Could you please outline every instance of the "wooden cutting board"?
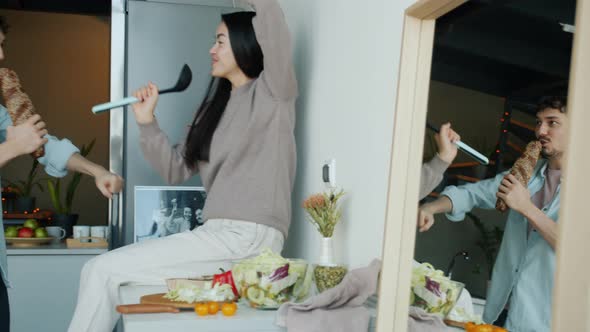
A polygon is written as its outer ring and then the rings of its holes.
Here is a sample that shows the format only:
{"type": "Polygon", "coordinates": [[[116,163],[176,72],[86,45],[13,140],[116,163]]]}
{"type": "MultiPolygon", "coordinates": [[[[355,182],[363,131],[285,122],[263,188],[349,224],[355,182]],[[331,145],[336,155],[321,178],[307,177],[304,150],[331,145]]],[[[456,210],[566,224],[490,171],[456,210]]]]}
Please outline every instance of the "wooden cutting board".
{"type": "Polygon", "coordinates": [[[459,322],[451,320],[445,319],[444,322],[446,325],[465,329],[465,323],[463,322],[459,322]]]}
{"type": "Polygon", "coordinates": [[[156,294],[145,295],[140,298],[140,304],[151,304],[166,305],[173,306],[177,308],[181,308],[190,309],[194,308],[195,303],[191,303],[185,302],[174,301],[164,298],[165,293],[158,293],[156,294]]]}

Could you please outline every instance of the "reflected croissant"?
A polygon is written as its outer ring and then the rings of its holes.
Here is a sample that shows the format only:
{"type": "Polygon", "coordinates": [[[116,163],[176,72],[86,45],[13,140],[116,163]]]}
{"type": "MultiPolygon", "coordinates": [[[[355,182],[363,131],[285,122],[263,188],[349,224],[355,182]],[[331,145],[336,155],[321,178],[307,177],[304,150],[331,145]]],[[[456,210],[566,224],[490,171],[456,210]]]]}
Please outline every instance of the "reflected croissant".
{"type": "MultiPolygon", "coordinates": [[[[22,89],[18,76],[14,71],[6,68],[0,68],[0,88],[10,117],[14,126],[20,125],[36,113],[35,112],[32,102],[28,96],[22,89]]],[[[44,156],[44,148],[42,146],[31,154],[34,158],[38,158],[44,156]]]]}
{"type": "MultiPolygon", "coordinates": [[[[530,179],[532,175],[534,169],[537,163],[542,147],[540,141],[533,141],[528,144],[524,152],[516,161],[510,171],[510,174],[514,175],[521,184],[526,188],[530,179]]],[[[496,209],[504,213],[508,208],[506,204],[502,199],[498,198],[496,204],[496,209]]]]}

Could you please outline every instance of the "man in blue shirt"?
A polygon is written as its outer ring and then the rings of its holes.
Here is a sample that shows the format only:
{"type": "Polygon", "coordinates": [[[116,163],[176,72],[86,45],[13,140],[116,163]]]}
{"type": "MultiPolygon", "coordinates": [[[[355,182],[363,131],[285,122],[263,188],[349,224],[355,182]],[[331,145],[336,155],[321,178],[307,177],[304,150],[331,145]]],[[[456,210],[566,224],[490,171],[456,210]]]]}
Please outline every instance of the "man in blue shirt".
{"type": "MultiPolygon", "coordinates": [[[[14,127],[5,106],[0,105],[0,167],[18,156],[31,153],[44,145],[45,155],[37,160],[45,167],[45,171],[50,175],[56,177],[62,177],[66,175],[68,169],[93,176],[97,187],[106,197],[111,198],[113,193],[121,192],[123,181],[121,177],[108,171],[101,166],[91,162],[80,155],[78,149],[67,139],[58,140],[56,137],[48,135],[44,123],[39,115],[35,115],[22,124],[14,127]]],[[[10,321],[8,297],[7,292],[8,282],[6,248],[3,229],[0,229],[0,331],[9,332],[9,325],[10,321]]],[[[7,25],[4,18],[0,16],[0,61],[4,59],[3,47],[7,25]]],[[[2,223],[2,216],[0,212],[0,226],[2,223]]]]}
{"type": "Polygon", "coordinates": [[[429,229],[434,223],[434,214],[447,212],[447,218],[453,221],[464,220],[465,213],[475,208],[494,209],[497,198],[502,198],[510,208],[507,219],[502,243],[493,270],[491,286],[487,296],[483,320],[489,323],[495,322],[503,310],[508,306],[508,313],[505,326],[510,332],[539,332],[550,331],[551,321],[551,306],[555,267],[555,248],[558,230],[557,224],[560,201],[560,185],[563,156],[566,150],[568,129],[565,98],[555,97],[545,97],[539,103],[536,115],[537,119],[535,133],[542,146],[542,157],[537,164],[526,188],[517,181],[515,177],[507,172],[499,174],[494,178],[457,187],[453,186],[445,188],[438,200],[423,205],[419,208],[418,227],[421,232],[429,229]]]}

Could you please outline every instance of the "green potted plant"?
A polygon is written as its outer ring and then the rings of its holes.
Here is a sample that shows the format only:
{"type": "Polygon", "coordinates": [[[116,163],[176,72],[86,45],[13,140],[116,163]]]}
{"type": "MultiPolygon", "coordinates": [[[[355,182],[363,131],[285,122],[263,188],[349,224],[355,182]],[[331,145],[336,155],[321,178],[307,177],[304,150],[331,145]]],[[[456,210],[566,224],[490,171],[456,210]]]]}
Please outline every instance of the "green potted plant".
{"type": "MultiPolygon", "coordinates": [[[[55,210],[53,217],[55,225],[62,227],[66,230],[66,237],[71,237],[73,226],[77,223],[78,215],[71,212],[76,190],[82,178],[83,173],[75,172],[68,182],[65,186],[65,197],[62,193],[61,179],[50,179],[47,181],[47,185],[50,198],[55,210]]],[[[94,139],[87,145],[82,145],[80,149],[80,155],[86,157],[92,149],[96,140],[94,139]]]]}
{"type": "Polygon", "coordinates": [[[32,165],[27,177],[25,180],[12,181],[7,179],[2,179],[7,183],[10,190],[16,194],[16,198],[14,202],[13,210],[17,212],[30,213],[34,211],[35,207],[35,197],[31,195],[35,187],[42,191],[44,191],[42,184],[43,179],[37,179],[38,167],[39,163],[37,159],[33,159],[32,165]]]}

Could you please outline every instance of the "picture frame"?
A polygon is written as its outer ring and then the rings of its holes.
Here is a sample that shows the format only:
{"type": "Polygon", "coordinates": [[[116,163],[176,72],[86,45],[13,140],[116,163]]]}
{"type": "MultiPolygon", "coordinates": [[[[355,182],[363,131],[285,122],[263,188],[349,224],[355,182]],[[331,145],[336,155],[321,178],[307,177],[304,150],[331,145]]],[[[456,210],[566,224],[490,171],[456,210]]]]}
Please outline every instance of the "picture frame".
{"type": "Polygon", "coordinates": [[[162,237],[186,231],[192,230],[203,224],[202,213],[206,199],[206,192],[203,187],[187,186],[135,186],[134,191],[134,242],[140,242],[146,240],[162,237]]]}

